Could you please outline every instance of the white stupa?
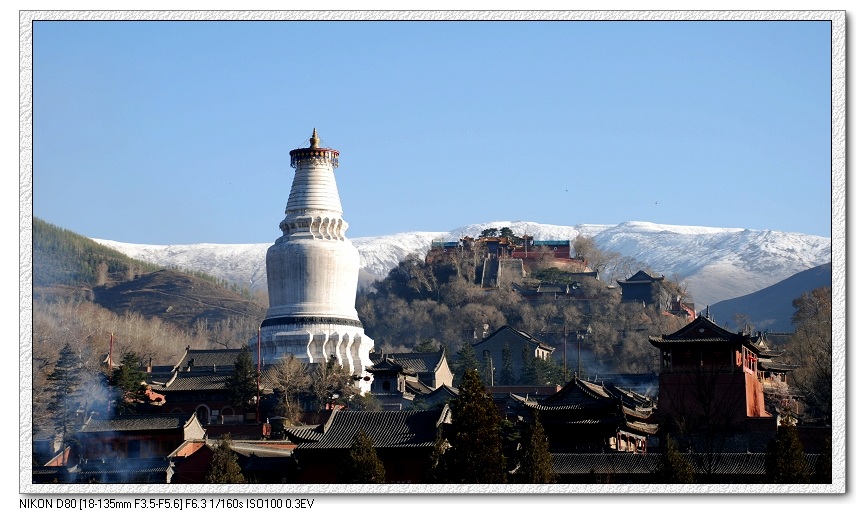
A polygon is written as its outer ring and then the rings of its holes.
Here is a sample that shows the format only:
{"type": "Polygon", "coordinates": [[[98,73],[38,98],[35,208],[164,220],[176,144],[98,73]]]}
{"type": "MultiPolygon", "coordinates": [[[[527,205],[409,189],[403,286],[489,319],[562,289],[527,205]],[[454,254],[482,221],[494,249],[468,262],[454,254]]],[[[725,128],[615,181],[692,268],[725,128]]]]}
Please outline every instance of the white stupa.
{"type": "Polygon", "coordinates": [[[269,308],[261,326],[260,343],[256,340],[250,344],[259,344],[262,363],[273,362],[290,353],[311,363],[322,364],[333,358],[354,376],[363,392],[369,391],[372,377],[366,370],[371,364],[369,354],[373,348],[373,340],[365,334],[355,307],[359,270],[359,253],[345,236],[348,225],[342,218],[342,208],[333,171],[338,165],[339,151],[320,147],[320,140],[314,128],[309,147],[290,151],[291,166],[296,169],[283,220],[279,226],[283,234],[267,251],[266,260],[269,308]]]}

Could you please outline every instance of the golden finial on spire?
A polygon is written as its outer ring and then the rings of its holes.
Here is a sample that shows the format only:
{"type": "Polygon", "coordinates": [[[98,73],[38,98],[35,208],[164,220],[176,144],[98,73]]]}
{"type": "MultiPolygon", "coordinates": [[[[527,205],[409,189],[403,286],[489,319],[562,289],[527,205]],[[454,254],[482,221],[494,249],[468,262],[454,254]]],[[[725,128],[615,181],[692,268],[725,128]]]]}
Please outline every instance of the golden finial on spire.
{"type": "Polygon", "coordinates": [[[310,148],[319,148],[320,139],[317,135],[317,132],[315,128],[313,130],[312,136],[309,141],[310,141],[310,148]]]}

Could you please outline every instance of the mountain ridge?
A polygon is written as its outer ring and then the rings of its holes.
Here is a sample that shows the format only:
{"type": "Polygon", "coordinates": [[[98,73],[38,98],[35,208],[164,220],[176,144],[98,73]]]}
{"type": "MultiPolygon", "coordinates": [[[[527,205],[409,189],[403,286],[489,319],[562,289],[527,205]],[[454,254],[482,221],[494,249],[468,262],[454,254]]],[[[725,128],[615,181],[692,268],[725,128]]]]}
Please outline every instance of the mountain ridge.
{"type": "Polygon", "coordinates": [[[711,316],[719,324],[734,327],[738,325],[735,315],[741,313],[747,313],[748,318],[747,323],[756,329],[777,332],[792,332],[795,328],[792,321],[795,310],[792,301],[803,293],[821,287],[831,287],[832,275],[831,262],[797,273],[771,286],[743,296],[722,301],[711,306],[711,316]]]}
{"type": "MultiPolygon", "coordinates": [[[[572,226],[544,224],[526,221],[492,221],[462,226],[445,232],[419,231],[350,239],[360,254],[360,285],[366,286],[383,277],[404,258],[411,254],[424,255],[434,240],[454,241],[464,236],[477,237],[483,229],[509,227],[516,235],[531,235],[537,240],[570,240],[578,235],[592,238],[599,249],[631,257],[655,272],[685,283],[698,310],[717,302],[746,295],[777,283],[797,273],[831,261],[831,239],[827,237],[771,230],[657,224],[639,221],[625,222],[616,225],[584,224],[572,226]]],[[[203,272],[254,290],[266,289],[265,254],[272,243],[163,245],[126,243],[100,239],[93,240],[134,258],[176,268],[203,272]]]]}

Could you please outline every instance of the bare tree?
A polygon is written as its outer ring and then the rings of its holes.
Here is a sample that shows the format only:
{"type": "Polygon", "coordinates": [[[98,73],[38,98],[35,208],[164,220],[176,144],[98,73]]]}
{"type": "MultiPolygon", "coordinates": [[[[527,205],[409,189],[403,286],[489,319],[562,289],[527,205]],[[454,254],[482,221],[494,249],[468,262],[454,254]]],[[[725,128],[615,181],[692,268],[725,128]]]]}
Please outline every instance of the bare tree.
{"type": "Polygon", "coordinates": [[[311,380],[308,390],[318,404],[319,412],[325,411],[328,404],[337,403],[345,404],[350,396],[360,393],[350,375],[336,360],[334,355],[324,363],[311,365],[312,371],[310,375],[311,380]]]}
{"type": "Polygon", "coordinates": [[[750,318],[747,314],[743,313],[735,313],[732,318],[736,326],[736,330],[741,332],[743,331],[747,331],[748,327],[752,326],[753,324],[750,318]]]}
{"type": "Polygon", "coordinates": [[[601,250],[597,247],[593,239],[577,235],[571,242],[571,247],[575,258],[584,260],[588,269],[598,272],[599,276],[606,276],[609,267],[613,263],[621,256],[616,252],[609,252],[601,250]]]}
{"type": "Polygon", "coordinates": [[[796,309],[793,319],[795,330],[788,346],[791,358],[801,366],[792,373],[792,382],[805,396],[808,409],[814,416],[828,419],[832,412],[832,362],[831,291],[830,287],[821,287],[799,297],[793,303],[796,309]]]}
{"type": "Polygon", "coordinates": [[[273,370],[276,389],[279,391],[280,401],[278,408],[278,413],[287,418],[291,422],[295,422],[299,419],[300,409],[300,395],[310,387],[312,381],[307,364],[296,358],[292,353],[283,357],[274,365],[273,370]]]}
{"type": "Polygon", "coordinates": [[[96,268],[96,286],[101,286],[106,284],[108,280],[108,272],[109,268],[108,264],[104,261],[100,261],[96,268]]]}

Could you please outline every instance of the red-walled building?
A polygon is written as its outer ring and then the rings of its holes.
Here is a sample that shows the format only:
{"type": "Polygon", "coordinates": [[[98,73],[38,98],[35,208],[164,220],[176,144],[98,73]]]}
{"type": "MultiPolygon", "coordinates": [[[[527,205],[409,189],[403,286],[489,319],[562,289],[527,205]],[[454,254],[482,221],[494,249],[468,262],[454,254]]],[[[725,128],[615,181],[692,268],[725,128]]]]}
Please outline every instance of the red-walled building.
{"type": "Polygon", "coordinates": [[[737,444],[751,444],[751,450],[762,451],[765,438],[775,433],[777,424],[774,416],[766,411],[763,388],[758,367],[758,358],[768,349],[761,343],[761,336],[741,332],[733,333],[719,326],[707,317],[700,315],[694,321],[672,334],[649,337],[649,342],[659,350],[660,364],[658,410],[661,417],[669,426],[684,430],[732,434],[728,439],[737,444]],[[761,434],[766,436],[752,437],[761,434]]]}

